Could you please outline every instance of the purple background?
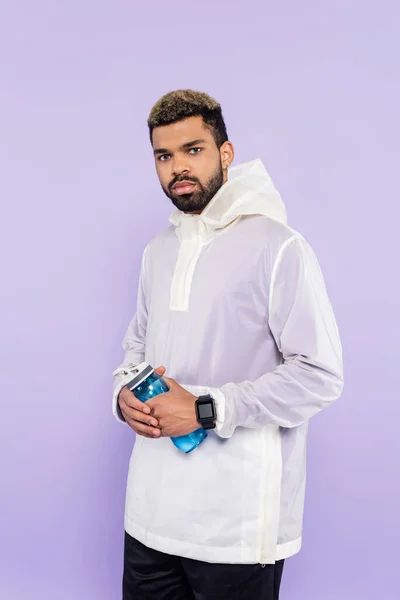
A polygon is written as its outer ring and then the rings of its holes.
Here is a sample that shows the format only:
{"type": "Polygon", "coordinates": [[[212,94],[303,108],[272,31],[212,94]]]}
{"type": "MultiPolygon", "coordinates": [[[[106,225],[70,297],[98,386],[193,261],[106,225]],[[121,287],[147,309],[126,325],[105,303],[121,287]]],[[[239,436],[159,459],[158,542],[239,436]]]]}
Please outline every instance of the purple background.
{"type": "Polygon", "coordinates": [[[248,2],[176,2],[138,3],[119,0],[3,1],[0,6],[0,134],[1,262],[0,597],[6,600],[115,600],[120,597],[125,479],[134,435],[111,418],[111,372],[121,359],[120,342],[134,310],[140,254],[150,237],[166,226],[171,207],[156,179],[146,127],[146,115],[159,96],[174,88],[191,87],[209,92],[222,102],[230,136],[237,149],[236,163],[262,157],[287,205],[290,223],[307,237],[319,256],[342,335],[347,373],[343,399],[313,420],[310,430],[308,484],[303,551],[286,564],[282,600],[398,599],[399,475],[399,365],[398,226],[400,9],[397,2],[360,0],[248,2]]]}

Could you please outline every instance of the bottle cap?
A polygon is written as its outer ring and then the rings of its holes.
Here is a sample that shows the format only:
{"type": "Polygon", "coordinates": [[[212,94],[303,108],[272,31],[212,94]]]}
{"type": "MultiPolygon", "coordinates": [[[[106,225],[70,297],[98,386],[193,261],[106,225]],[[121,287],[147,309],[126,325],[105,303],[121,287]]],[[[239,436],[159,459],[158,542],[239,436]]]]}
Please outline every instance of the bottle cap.
{"type": "Polygon", "coordinates": [[[130,372],[133,377],[126,385],[132,392],[135,389],[146,379],[154,372],[154,368],[146,363],[140,363],[139,365],[135,366],[135,368],[130,372]]]}

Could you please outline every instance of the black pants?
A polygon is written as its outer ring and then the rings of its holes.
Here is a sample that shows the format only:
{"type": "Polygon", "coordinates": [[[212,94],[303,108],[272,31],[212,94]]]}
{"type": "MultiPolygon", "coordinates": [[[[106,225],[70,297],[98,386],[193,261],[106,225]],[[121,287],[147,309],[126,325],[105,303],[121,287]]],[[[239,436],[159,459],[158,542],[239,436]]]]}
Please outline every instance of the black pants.
{"type": "Polygon", "coordinates": [[[123,600],[278,600],[284,560],[264,566],[257,564],[214,564],[169,555],[150,549],[125,533],[123,589],[123,600]]]}

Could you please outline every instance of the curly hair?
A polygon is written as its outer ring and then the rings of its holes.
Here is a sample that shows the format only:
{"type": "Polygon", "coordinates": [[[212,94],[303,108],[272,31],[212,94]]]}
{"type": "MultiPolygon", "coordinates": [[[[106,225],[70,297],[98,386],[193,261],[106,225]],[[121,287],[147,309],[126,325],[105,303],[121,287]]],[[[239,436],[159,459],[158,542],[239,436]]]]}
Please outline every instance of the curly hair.
{"type": "Polygon", "coordinates": [[[149,129],[151,143],[153,128],[171,124],[192,116],[201,116],[206,126],[212,131],[217,147],[220,148],[224,142],[228,140],[227,129],[223,118],[221,106],[217,101],[206,93],[188,89],[171,91],[160,98],[151,109],[147,122],[149,129]]]}

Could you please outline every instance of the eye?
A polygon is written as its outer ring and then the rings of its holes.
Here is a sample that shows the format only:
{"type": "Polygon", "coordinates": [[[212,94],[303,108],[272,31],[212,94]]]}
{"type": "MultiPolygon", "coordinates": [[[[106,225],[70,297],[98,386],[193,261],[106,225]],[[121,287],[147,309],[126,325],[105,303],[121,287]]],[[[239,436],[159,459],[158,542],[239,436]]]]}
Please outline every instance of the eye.
{"type": "Polygon", "coordinates": [[[165,155],[160,155],[158,158],[158,160],[163,162],[168,158],[171,156],[168,154],[163,154],[165,155]]]}
{"type": "Polygon", "coordinates": [[[200,153],[202,150],[202,148],[196,147],[195,148],[191,148],[189,151],[189,153],[196,154],[200,153]],[[193,151],[195,152],[192,152],[193,151]]]}

